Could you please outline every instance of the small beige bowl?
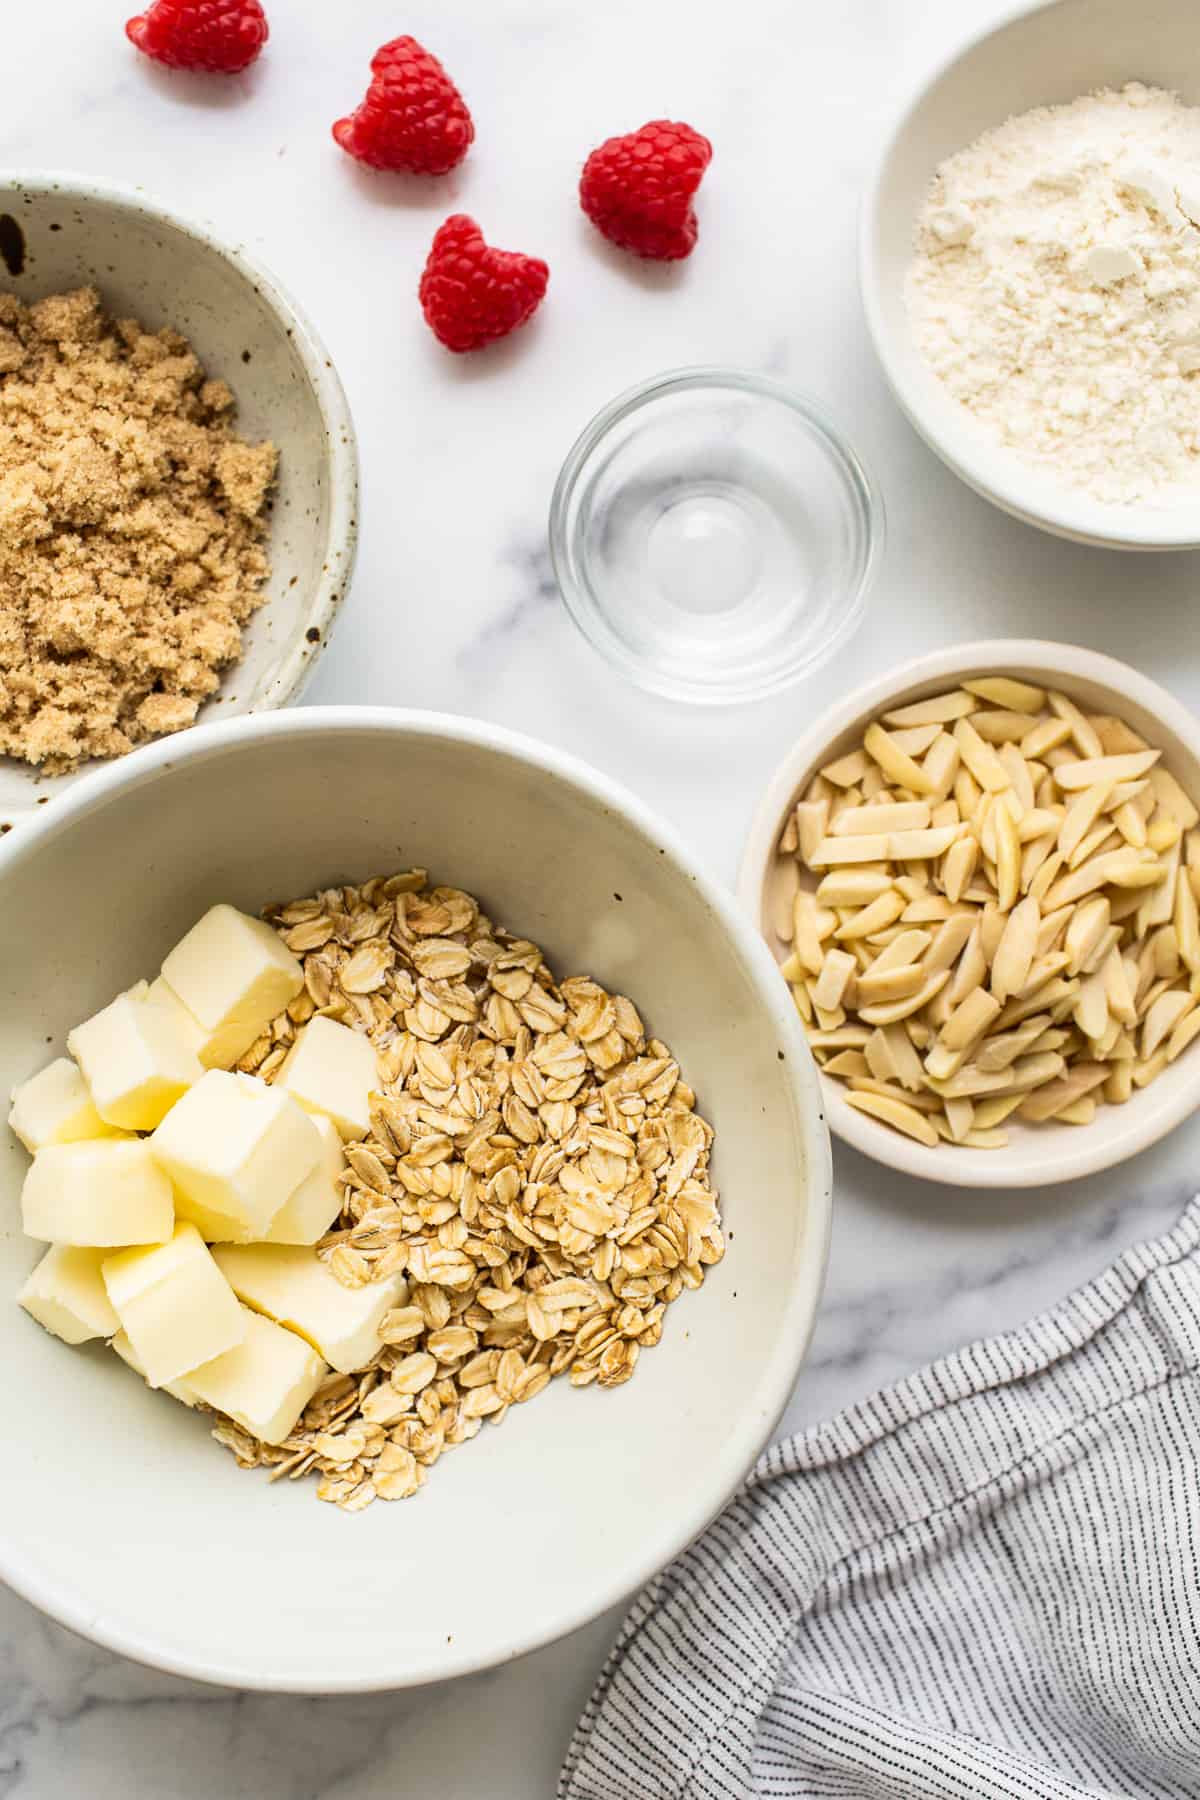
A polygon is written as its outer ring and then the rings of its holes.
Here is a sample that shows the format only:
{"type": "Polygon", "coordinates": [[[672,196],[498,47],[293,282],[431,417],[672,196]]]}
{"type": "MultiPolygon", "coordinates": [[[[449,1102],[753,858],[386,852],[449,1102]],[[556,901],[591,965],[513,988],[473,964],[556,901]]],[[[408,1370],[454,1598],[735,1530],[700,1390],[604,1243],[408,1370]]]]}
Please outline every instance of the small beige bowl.
{"type": "Polygon", "coordinates": [[[917,431],[953,471],[984,497],[1025,522],[1078,541],[1142,551],[1200,546],[1200,500],[1160,506],[1107,504],[1053,483],[988,438],[925,363],[913,339],[903,293],[916,220],[937,164],[1010,116],[1134,80],[1176,91],[1188,105],[1200,104],[1200,43],[1193,0],[1053,0],[1021,8],[950,56],[906,106],[883,148],[864,198],[860,229],[860,284],[868,326],[888,384],[917,431]]]}
{"type": "MultiPolygon", "coordinates": [[[[357,452],[351,415],[335,369],[315,331],[270,275],[242,252],[147,196],[77,175],[13,171],[0,173],[0,289],[27,301],[87,284],[97,286],[109,311],[155,328],[170,325],[188,337],[209,374],[224,378],[236,395],[238,429],[251,440],[273,439],[281,454],[268,546],[272,569],[264,603],[245,628],[243,658],[227,672],[218,693],[201,708],[197,723],[280,707],[296,699],[313,672],[351,578],[356,548],[358,492],[357,452]]],[[[12,759],[0,758],[0,832],[70,786],[79,775],[49,778],[12,759]]]]}
{"type": "MultiPolygon", "coordinates": [[[[976,642],[924,656],[863,687],[819,718],[778,766],[755,815],[741,861],[738,894],[780,963],[789,951],[769,928],[778,839],[786,816],[820,766],[858,746],[867,723],[885,711],[933,695],[970,678],[1001,672],[1060,689],[1088,710],[1119,715],[1163,753],[1163,764],[1192,796],[1200,795],[1200,721],[1164,690],[1125,664],[1082,648],[1028,639],[976,642]]],[[[1200,1106],[1200,1048],[1192,1048],[1122,1106],[1102,1106],[1090,1126],[1027,1125],[1007,1120],[1008,1146],[991,1152],[942,1144],[928,1149],[849,1107],[844,1085],[834,1077],[820,1076],[831,1131],[863,1153],[892,1168],[936,1182],[972,1188],[1032,1187],[1074,1180],[1115,1165],[1157,1141],[1200,1106]]]]}

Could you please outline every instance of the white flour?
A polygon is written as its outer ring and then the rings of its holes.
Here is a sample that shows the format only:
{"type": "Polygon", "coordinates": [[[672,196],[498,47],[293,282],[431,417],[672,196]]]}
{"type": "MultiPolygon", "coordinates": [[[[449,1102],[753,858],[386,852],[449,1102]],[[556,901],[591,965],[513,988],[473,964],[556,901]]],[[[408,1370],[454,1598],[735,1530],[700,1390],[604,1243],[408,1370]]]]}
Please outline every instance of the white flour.
{"type": "Polygon", "coordinates": [[[917,343],[934,371],[991,436],[1057,480],[1111,503],[1193,498],[1200,487],[1200,108],[1187,108],[1172,94],[1131,84],[1011,119],[941,164],[920,217],[906,294],[917,343]]]}

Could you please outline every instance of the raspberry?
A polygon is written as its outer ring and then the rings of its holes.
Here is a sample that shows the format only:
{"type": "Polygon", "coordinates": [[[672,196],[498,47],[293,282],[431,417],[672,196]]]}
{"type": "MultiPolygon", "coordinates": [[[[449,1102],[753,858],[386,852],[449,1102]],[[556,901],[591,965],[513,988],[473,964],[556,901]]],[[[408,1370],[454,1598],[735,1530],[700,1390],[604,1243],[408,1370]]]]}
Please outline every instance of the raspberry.
{"type": "Polygon", "coordinates": [[[713,155],[710,142],[686,124],[656,120],[629,134],[609,139],[589,155],[580,180],[580,202],[585,213],[607,239],[634,254],[657,260],[673,260],[688,257],[695,245],[698,227],[691,200],[713,155]]]}
{"type": "Polygon", "coordinates": [[[237,73],[255,61],[267,40],[270,30],[259,0],[155,0],[144,13],[126,21],[126,36],[144,54],[169,67],[208,72],[237,73]]]}
{"type": "Polygon", "coordinates": [[[419,284],[419,297],[426,320],[441,343],[454,352],[472,351],[506,335],[530,319],[545,294],[550,271],[544,261],[520,253],[497,250],[487,245],[476,222],[464,214],[454,214],[437,231],[419,284]]]}
{"type": "Polygon", "coordinates": [[[473,123],[465,102],[439,61],[410,36],[401,36],[380,47],[371,62],[372,80],[365,99],[350,116],[336,121],[331,130],[337,143],[352,156],[377,169],[435,175],[446,173],[462,161],[474,137],[473,123]]]}

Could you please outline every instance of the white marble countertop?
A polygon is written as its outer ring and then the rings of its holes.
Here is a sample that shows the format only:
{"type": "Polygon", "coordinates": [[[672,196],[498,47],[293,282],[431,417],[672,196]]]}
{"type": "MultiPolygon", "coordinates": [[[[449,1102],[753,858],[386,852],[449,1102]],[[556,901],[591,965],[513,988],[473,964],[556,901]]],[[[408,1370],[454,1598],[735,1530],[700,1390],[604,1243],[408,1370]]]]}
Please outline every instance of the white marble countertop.
{"type": "MultiPolygon", "coordinates": [[[[350,393],[364,461],[363,537],[356,586],[309,698],[427,706],[483,716],[553,740],[621,778],[672,819],[719,874],[731,880],[753,798],[800,723],[830,696],[920,649],[983,635],[1053,636],[1122,656],[1200,707],[1200,645],[1192,619],[1200,557],[1126,558],[1062,544],[1004,518],[959,485],[915,438],[886,394],[866,339],[854,286],[857,193],[889,110],[938,54],[1004,9],[994,0],[742,0],[732,12],[707,0],[609,0],[601,8],[544,0],[411,0],[399,13],[389,0],[267,0],[275,35],[259,68],[230,83],[170,77],[142,63],[122,39],[120,3],[57,0],[5,9],[0,166],[70,168],[148,187],[248,243],[298,295],[324,335],[350,393]],[[886,495],[890,539],[864,627],[827,670],[773,703],[713,714],[650,700],[625,687],[578,637],[554,594],[544,540],[550,486],[574,434],[611,395],[661,368],[719,360],[778,375],[821,400],[856,443],[886,495]],[[701,192],[701,245],[687,266],[662,272],[610,253],[581,220],[573,190],[579,160],[600,138],[664,114],[688,119],[714,139],[715,158],[701,192]],[[402,29],[444,56],[472,105],[479,135],[468,164],[442,184],[396,184],[359,173],[331,145],[328,124],[360,98],[370,52],[402,29]],[[471,362],[442,354],[419,320],[414,288],[432,230],[451,209],[474,212],[493,242],[547,256],[551,294],[536,324],[500,352],[471,362]]],[[[141,1800],[367,1800],[403,1792],[438,1800],[549,1800],[563,1748],[616,1626],[615,1615],[529,1659],[466,1683],[408,1694],[317,1701],[232,1694],[161,1677],[80,1642],[0,1593],[0,1793],[22,1800],[141,1800]]],[[[826,1304],[784,1428],[813,1420],[969,1337],[1010,1327],[1101,1267],[1125,1244],[1163,1229],[1197,1185],[1200,1119],[1122,1171],[1055,1192],[981,1194],[924,1188],[836,1147],[836,1225],[826,1304]]]]}

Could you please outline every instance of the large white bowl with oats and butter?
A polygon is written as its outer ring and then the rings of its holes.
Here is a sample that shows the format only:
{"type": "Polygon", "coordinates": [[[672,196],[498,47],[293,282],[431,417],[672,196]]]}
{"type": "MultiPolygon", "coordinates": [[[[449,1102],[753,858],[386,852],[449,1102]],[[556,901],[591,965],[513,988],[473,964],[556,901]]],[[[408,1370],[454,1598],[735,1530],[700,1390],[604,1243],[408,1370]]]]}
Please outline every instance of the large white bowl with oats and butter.
{"type": "MultiPolygon", "coordinates": [[[[1107,503],[1053,481],[990,438],[927,365],[916,343],[905,302],[905,281],[913,254],[917,219],[938,165],[986,132],[1034,108],[1063,104],[1101,88],[1118,88],[1133,80],[1177,93],[1188,106],[1200,105],[1200,43],[1193,0],[1023,0],[1009,14],[963,45],[960,40],[903,106],[881,149],[864,196],[860,219],[859,276],[867,324],[886,379],[913,426],[950,468],[979,494],[1026,522],[1079,542],[1136,550],[1190,549],[1200,545],[1200,500],[1130,505],[1107,503]]],[[[969,9],[961,8],[965,32],[970,32],[969,9]]]]}
{"type": "Polygon", "coordinates": [[[131,1657],[193,1677],[265,1690],[354,1691],[422,1683],[497,1664],[579,1626],[625,1596],[688,1543],[732,1493],[782,1412],[810,1335],[825,1265],[830,1211],[830,1157],[815,1072],[788,994],[757,931],[656,818],[601,776],[545,747],[479,723],[372,709],[316,709],[203,727],[98,772],[37,821],[0,842],[0,1090],[5,1094],[62,1049],[67,1030],[157,964],[207,906],[223,899],[245,909],[418,863],[479,896],[495,918],[542,944],[557,974],[586,972],[631,997],[676,1053],[716,1133],[713,1166],[729,1241],[726,1258],[670,1310],[661,1344],[641,1358],[634,1380],[609,1393],[560,1383],[439,1463],[418,1497],[350,1516],[317,1501],[311,1486],[244,1472],[209,1437],[204,1418],[149,1390],[101,1344],[71,1349],[43,1332],[12,1299],[39,1250],[20,1233],[19,1192],[28,1159],[6,1130],[0,1148],[0,1355],[7,1370],[6,1475],[0,1487],[0,1577],[64,1624],[131,1657]]]}
{"type": "MultiPolygon", "coordinates": [[[[777,848],[784,821],[820,767],[860,746],[866,726],[886,712],[948,691],[965,681],[1002,674],[1063,692],[1085,712],[1117,716],[1162,752],[1162,763],[1189,795],[1200,802],[1200,720],[1162,688],[1126,664],[1086,649],[1046,641],[1003,639],[964,644],[917,658],[864,685],[812,722],[775,771],[759,803],[744,848],[738,882],[739,898],[782,964],[791,947],[776,935],[772,924],[784,872],[777,848]]],[[[1195,1043],[1123,1104],[1100,1106],[1091,1124],[1005,1122],[1006,1146],[981,1150],[943,1142],[929,1148],[848,1105],[845,1084],[827,1073],[819,1076],[833,1134],[882,1164],[929,1181],[973,1189],[1034,1187],[1081,1179],[1119,1163],[1159,1140],[1200,1107],[1200,1043],[1195,1043]]]]}

